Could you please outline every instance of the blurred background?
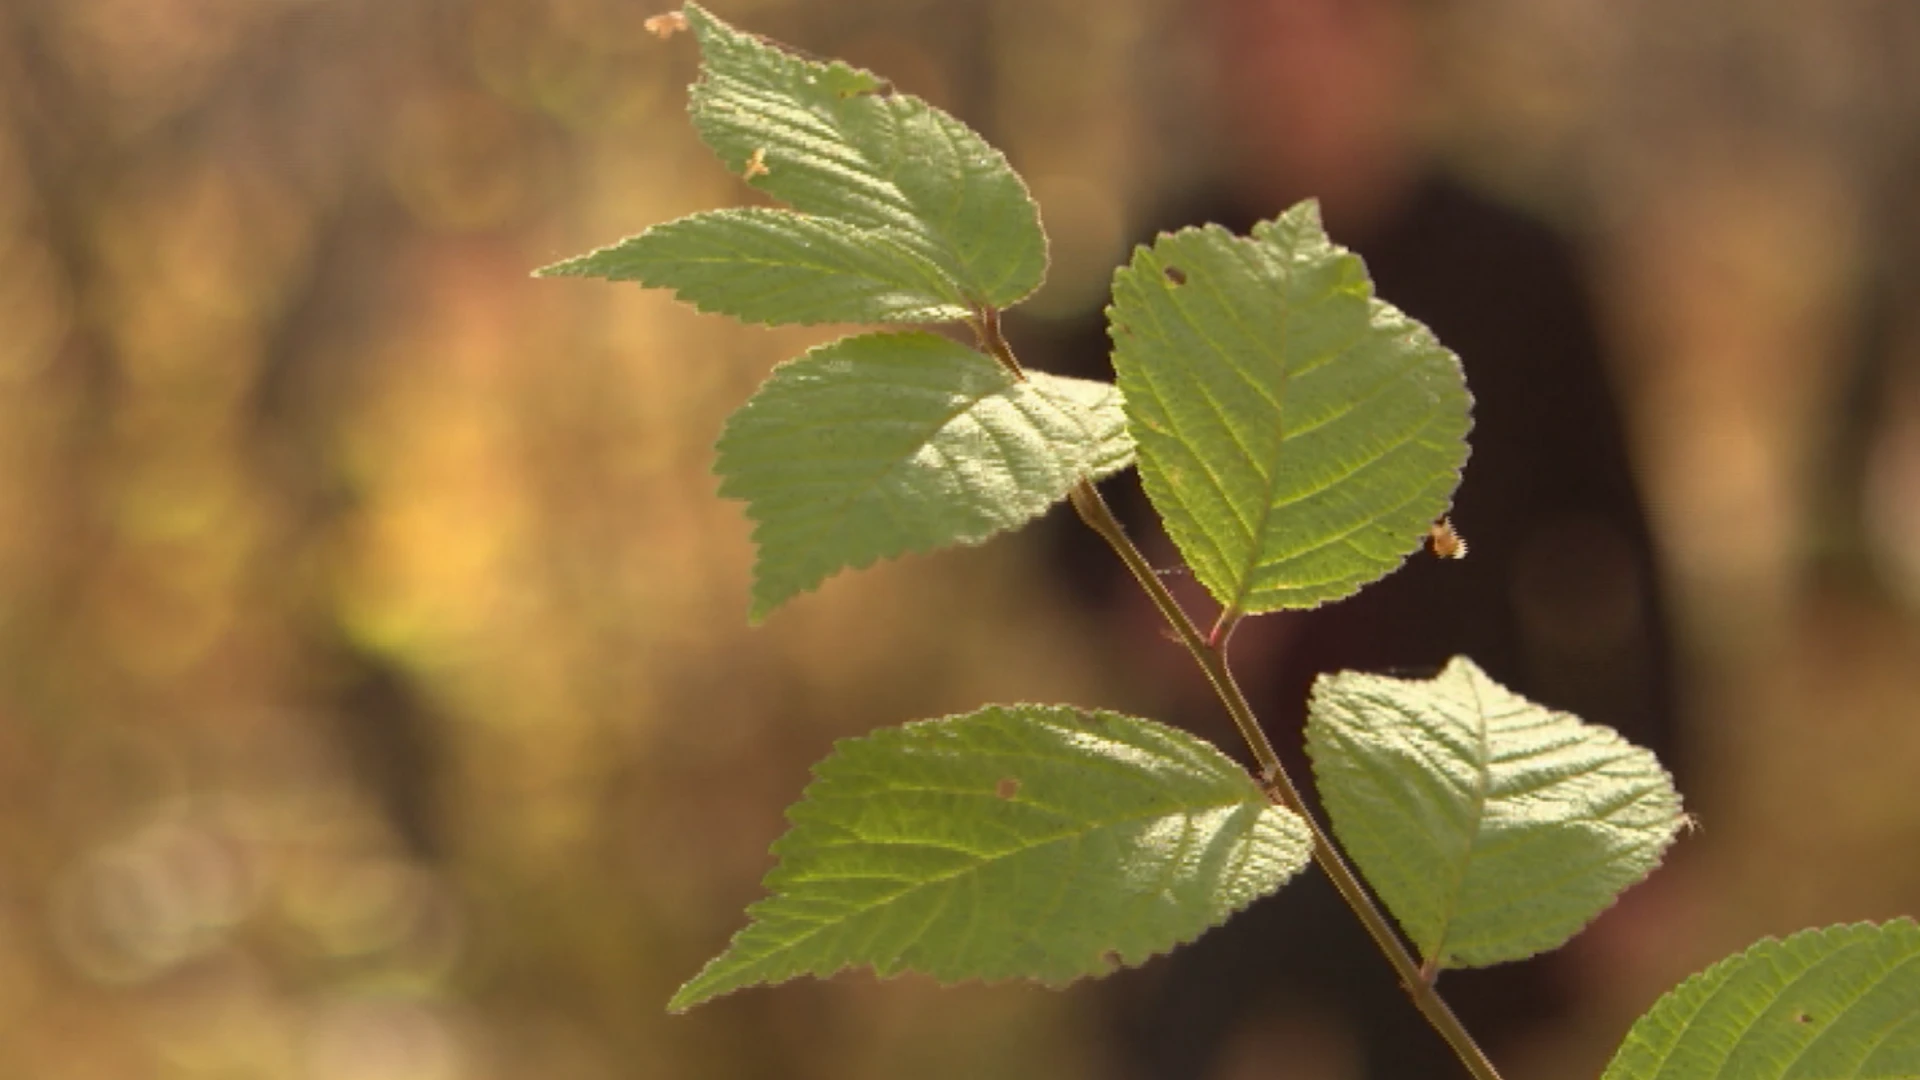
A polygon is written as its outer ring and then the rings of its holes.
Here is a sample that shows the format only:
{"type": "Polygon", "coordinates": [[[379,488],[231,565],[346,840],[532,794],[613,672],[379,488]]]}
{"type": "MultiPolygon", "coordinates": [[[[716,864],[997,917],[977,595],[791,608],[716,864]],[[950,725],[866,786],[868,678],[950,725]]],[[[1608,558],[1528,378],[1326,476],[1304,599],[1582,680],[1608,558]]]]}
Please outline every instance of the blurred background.
{"type": "MultiPolygon", "coordinates": [[[[742,328],[633,287],[529,279],[531,268],[744,193],[695,140],[682,112],[695,46],[644,33],[650,3],[609,0],[0,0],[0,1077],[447,1080],[505,1077],[1103,1077],[1098,988],[959,987],[854,975],[740,994],[677,1018],[664,1000],[737,929],[809,766],[840,736],[1003,699],[1126,706],[1141,665],[1102,653],[1022,540],[886,565],[833,581],[748,631],[749,544],[740,506],[715,498],[709,449],[722,421],[772,364],[838,332],[742,328]]],[[[1450,165],[1583,240],[1680,624],[1690,805],[1704,827],[1576,953],[1580,1010],[1496,1054],[1513,1078],[1596,1074],[1629,1021],[1678,978],[1765,933],[1920,910],[1920,94],[1920,7],[1898,0],[1451,0],[1419,5],[1435,64],[1419,130],[1450,165]]],[[[1149,210],[1208,169],[1225,138],[1198,118],[1206,58],[1176,0],[714,0],[715,12],[752,30],[872,68],[979,127],[1032,183],[1054,245],[1037,321],[1086,318],[1149,210]]]]}

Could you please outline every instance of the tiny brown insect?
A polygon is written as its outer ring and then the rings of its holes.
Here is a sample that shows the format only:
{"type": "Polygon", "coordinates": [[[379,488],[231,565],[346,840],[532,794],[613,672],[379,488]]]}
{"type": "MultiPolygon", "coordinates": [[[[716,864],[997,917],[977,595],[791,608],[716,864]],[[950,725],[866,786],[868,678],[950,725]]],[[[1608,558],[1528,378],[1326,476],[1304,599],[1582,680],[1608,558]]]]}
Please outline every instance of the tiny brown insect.
{"type": "Polygon", "coordinates": [[[684,14],[680,12],[672,12],[650,17],[643,21],[644,29],[663,41],[671,37],[677,32],[687,29],[687,22],[684,14]]]}
{"type": "Polygon", "coordinates": [[[769,171],[765,163],[765,148],[756,148],[752,153],[746,163],[742,175],[743,179],[750,180],[757,176],[766,175],[769,171]]]}
{"type": "Polygon", "coordinates": [[[1430,527],[1428,538],[1430,548],[1437,557],[1456,559],[1464,558],[1468,554],[1469,546],[1467,542],[1453,527],[1448,517],[1444,516],[1430,527]]]}

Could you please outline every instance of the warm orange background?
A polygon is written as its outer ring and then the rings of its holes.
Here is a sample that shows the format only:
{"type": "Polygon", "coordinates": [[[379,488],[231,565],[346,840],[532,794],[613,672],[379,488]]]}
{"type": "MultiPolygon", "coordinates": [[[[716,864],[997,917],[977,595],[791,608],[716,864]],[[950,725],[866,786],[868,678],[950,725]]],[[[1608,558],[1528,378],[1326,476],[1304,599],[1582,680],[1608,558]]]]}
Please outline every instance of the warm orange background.
{"type": "MultiPolygon", "coordinates": [[[[444,1080],[503,1077],[1100,1077],[1089,993],[842,979],[746,993],[675,1019],[663,1001],[741,922],[789,803],[834,737],[995,700],[1124,701],[1016,541],[840,577],[749,632],[747,526],[709,477],[711,439],[768,366],[828,334],[741,328],[632,287],[528,279],[528,270],[684,212],[739,201],[744,189],[706,156],[681,113],[695,49],[644,34],[645,0],[10,0],[0,7],[0,1077],[444,1080]]],[[[1592,240],[1637,443],[1684,623],[1699,830],[1667,871],[1582,948],[1592,993],[1581,1017],[1506,1056],[1513,1077],[1593,1075],[1629,1019],[1680,976],[1764,933],[1920,909],[1920,291],[1920,17],[1908,1],[1631,3],[1458,0],[1433,12],[1444,55],[1426,122],[1443,154],[1592,240]],[[1866,387],[1884,422],[1865,428],[1845,406],[1851,370],[1869,355],[1893,359],[1866,387]]],[[[714,0],[723,18],[875,69],[981,127],[1031,180],[1054,238],[1054,280],[1036,306],[1063,315],[1095,305],[1141,210],[1195,167],[1186,89],[1196,62],[1173,0],[714,0]]]]}

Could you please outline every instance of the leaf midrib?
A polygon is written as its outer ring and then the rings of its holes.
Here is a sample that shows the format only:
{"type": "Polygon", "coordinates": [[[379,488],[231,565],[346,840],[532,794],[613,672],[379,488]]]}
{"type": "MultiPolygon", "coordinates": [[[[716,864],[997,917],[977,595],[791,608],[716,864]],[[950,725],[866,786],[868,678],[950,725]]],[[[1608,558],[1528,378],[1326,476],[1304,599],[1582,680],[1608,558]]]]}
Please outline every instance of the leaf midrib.
{"type": "MultiPolygon", "coordinates": [[[[795,950],[822,932],[872,913],[877,909],[900,902],[919,890],[946,883],[968,874],[977,874],[990,865],[1027,854],[1049,845],[1067,842],[1078,844],[1097,832],[1162,819],[1177,813],[1188,821],[1188,829],[1182,836],[1183,844],[1191,841],[1191,818],[1199,812],[1264,803],[1263,799],[1245,797],[1224,801],[1183,805],[1171,812],[1161,811],[1097,820],[1080,831],[1053,834],[1044,839],[980,858],[971,864],[913,882],[905,888],[865,905],[854,907],[832,921],[818,921],[807,931],[755,956],[737,970],[744,970],[763,963],[772,957],[795,950]]],[[[941,790],[941,794],[971,796],[999,801],[992,792],[923,788],[919,790],[941,790]]],[[[836,876],[802,879],[810,882],[837,880],[836,876]]]]}
{"type": "Polygon", "coordinates": [[[1464,676],[1472,697],[1475,722],[1472,731],[1476,747],[1474,758],[1474,783],[1470,805],[1470,829],[1466,853],[1459,865],[1446,895],[1440,931],[1429,956],[1422,958],[1430,962],[1444,964],[1446,940],[1458,915],[1465,882],[1480,840],[1489,791],[1491,787],[1489,763],[1492,756],[1486,708],[1481,696],[1477,679],[1469,673],[1464,676]]]}

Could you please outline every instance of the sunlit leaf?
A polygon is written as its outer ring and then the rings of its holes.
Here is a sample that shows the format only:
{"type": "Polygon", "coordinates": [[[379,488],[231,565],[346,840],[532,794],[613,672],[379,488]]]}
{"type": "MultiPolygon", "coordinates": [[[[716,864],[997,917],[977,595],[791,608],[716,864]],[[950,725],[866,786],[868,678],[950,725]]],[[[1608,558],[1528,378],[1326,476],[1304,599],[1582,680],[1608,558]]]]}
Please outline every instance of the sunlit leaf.
{"type": "Polygon", "coordinates": [[[543,276],[582,276],[635,281],[647,286],[668,288],[700,310],[767,324],[849,322],[934,322],[964,319],[969,313],[957,284],[889,230],[860,227],[820,217],[767,208],[743,208],[706,212],[651,227],[637,236],[540,270],[543,276]]]}
{"type": "Polygon", "coordinates": [[[750,925],[671,1000],[678,1011],[748,985],[867,966],[883,977],[911,971],[943,980],[1026,978],[1056,984],[1134,964],[1189,940],[1298,873],[1310,856],[1311,836],[1299,816],[1269,803],[1244,770],[1205,742],[1164,725],[1111,713],[1056,706],[990,706],[969,715],[915,723],[839,743],[789,815],[792,827],[772,848],[780,861],[764,882],[771,895],[749,908],[750,925]]]}
{"type": "Polygon", "coordinates": [[[1784,940],[1767,939],[1689,979],[1660,999],[1631,1029],[1602,1080],[1910,1080],[1920,1076],[1920,925],[1905,917],[1879,926],[1864,923],[1803,931],[1784,940]]]}
{"type": "MultiPolygon", "coordinates": [[[[693,121],[703,140],[747,182],[805,212],[883,233],[939,269],[971,301],[1006,308],[1038,288],[1046,268],[1046,244],[1035,203],[1002,155],[956,119],[870,73],[842,63],[809,61],[729,26],[693,3],[683,9],[702,50],[703,66],[689,103],[693,121]]],[[[924,287],[918,276],[895,281],[903,287],[924,287]]]]}
{"type": "Polygon", "coordinates": [[[1225,607],[1247,613],[1313,606],[1348,595],[1399,566],[1448,507],[1467,455],[1470,401],[1459,362],[1422,326],[1375,298],[1360,259],[1328,241],[1310,201],[1238,238],[1215,225],[1161,236],[1116,273],[1109,318],[1119,385],[1126,396],[1144,487],[1194,574],[1225,607]]]}
{"type": "Polygon", "coordinates": [[[1466,658],[1456,658],[1432,681],[1346,673],[1319,678],[1312,693],[1307,738],[1316,778],[1336,835],[1426,961],[1440,968],[1480,966],[1529,956],[1562,944],[1656,865],[1684,820],[1672,782],[1652,753],[1627,742],[1612,730],[1536,705],[1500,686],[1466,658]]]}
{"type": "Polygon", "coordinates": [[[937,335],[917,332],[860,335],[829,343],[777,368],[755,396],[731,418],[717,448],[722,495],[747,501],[757,549],[751,618],[756,622],[790,597],[813,588],[833,573],[907,553],[976,542],[1028,522],[1062,499],[1079,478],[1098,479],[1128,466],[1132,456],[1118,394],[1110,384],[1030,372],[1024,382],[979,352],[937,335]]]}

